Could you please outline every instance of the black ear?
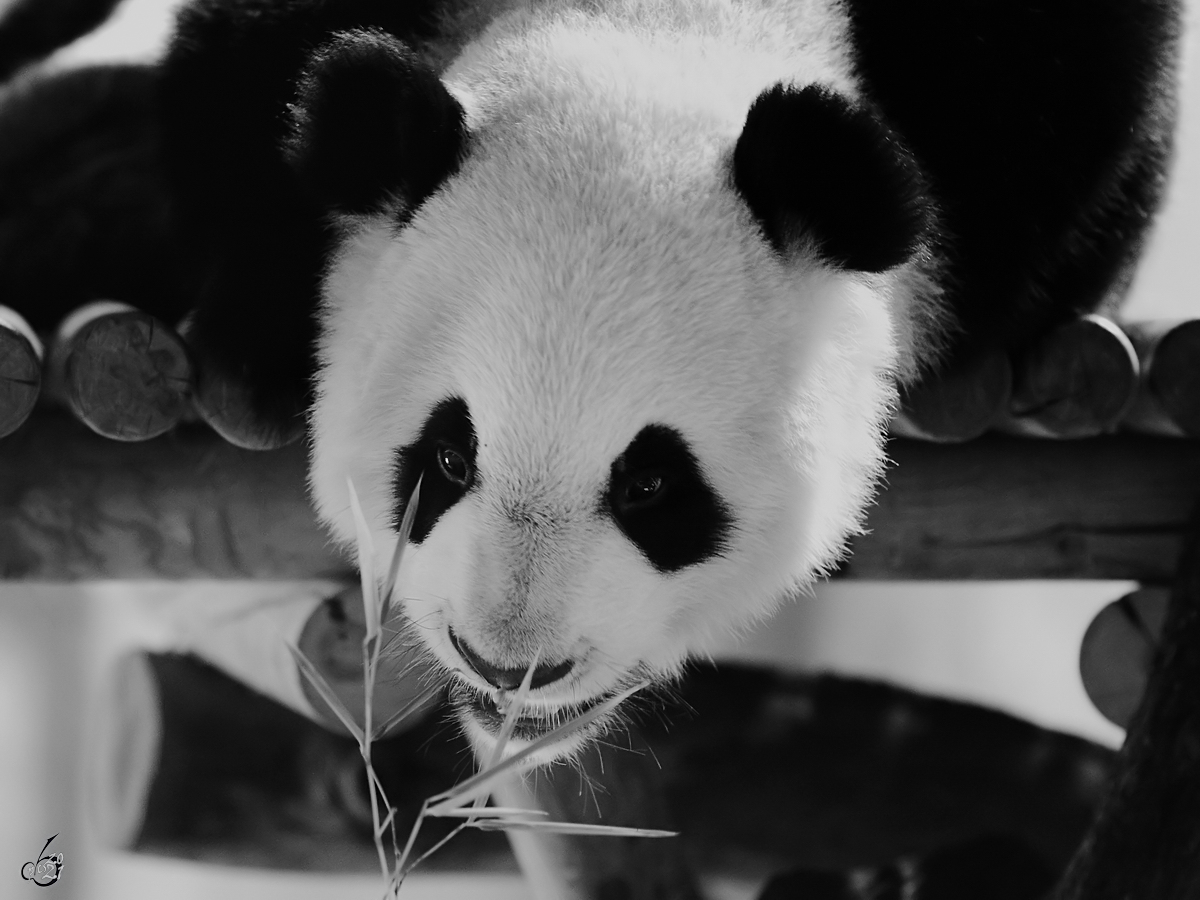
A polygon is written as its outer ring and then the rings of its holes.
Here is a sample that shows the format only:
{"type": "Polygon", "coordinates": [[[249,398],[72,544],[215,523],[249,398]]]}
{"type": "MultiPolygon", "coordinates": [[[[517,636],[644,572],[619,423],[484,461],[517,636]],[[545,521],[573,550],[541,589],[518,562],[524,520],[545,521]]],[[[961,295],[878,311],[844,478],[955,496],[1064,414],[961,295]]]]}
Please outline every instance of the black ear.
{"type": "Polygon", "coordinates": [[[918,166],[894,132],[872,111],[851,104],[845,97],[827,88],[813,85],[797,90],[779,84],[761,93],[752,105],[733,155],[733,183],[759,222],[768,240],[780,254],[788,252],[800,238],[814,240],[823,256],[840,267],[877,273],[909,260],[927,237],[933,225],[933,210],[918,166]]]}
{"type": "Polygon", "coordinates": [[[409,214],[457,170],[465,146],[466,132],[463,109],[434,73],[420,62],[411,49],[389,35],[374,30],[339,33],[312,53],[297,88],[297,98],[292,107],[292,130],[284,148],[290,164],[311,197],[325,208],[348,213],[369,213],[392,198],[398,198],[409,214]]]}

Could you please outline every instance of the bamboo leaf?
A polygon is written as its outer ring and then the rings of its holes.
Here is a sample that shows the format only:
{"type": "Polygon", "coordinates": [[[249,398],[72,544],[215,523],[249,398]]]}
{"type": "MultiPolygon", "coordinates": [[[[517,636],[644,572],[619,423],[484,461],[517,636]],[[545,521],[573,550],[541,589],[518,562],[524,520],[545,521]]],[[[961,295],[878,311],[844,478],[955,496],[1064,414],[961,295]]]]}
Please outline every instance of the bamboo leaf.
{"type": "Polygon", "coordinates": [[[359,498],[351,478],[347,476],[346,480],[349,496],[350,506],[356,530],[356,544],[361,585],[367,641],[380,633],[380,607],[378,597],[378,586],[375,581],[374,570],[374,547],[370,529],[360,504],[359,498]]]}
{"type": "Polygon", "coordinates": [[[541,654],[540,646],[530,663],[516,692],[508,698],[508,707],[505,714],[505,718],[490,756],[484,770],[492,769],[499,763],[516,724],[524,707],[531,685],[533,675],[541,654]]]}
{"type": "Polygon", "coordinates": [[[418,507],[423,476],[423,471],[418,477],[417,482],[406,506],[404,515],[401,522],[396,547],[393,553],[382,596],[380,619],[382,624],[389,620],[392,602],[402,558],[410,537],[413,524],[418,507]]]}
{"type": "Polygon", "coordinates": [[[548,812],[544,810],[512,807],[460,807],[436,813],[432,812],[426,813],[432,816],[462,818],[478,817],[483,818],[493,818],[503,816],[547,816],[548,812]]]}
{"type": "Polygon", "coordinates": [[[381,838],[383,834],[394,819],[396,812],[396,807],[390,807],[387,815],[381,823],[378,826],[375,833],[377,838],[381,838]]]}
{"type": "Polygon", "coordinates": [[[510,772],[515,770],[538,752],[561,741],[585,728],[597,719],[609,713],[628,697],[647,686],[648,682],[642,682],[612,697],[588,711],[570,720],[502,762],[490,769],[480,772],[451,789],[429,799],[429,814],[439,814],[443,810],[462,806],[479,796],[489,793],[496,782],[510,772]]]}
{"type": "Polygon", "coordinates": [[[352,715],[319,671],[295,645],[288,643],[286,645],[296,661],[301,673],[333,711],[362,748],[365,742],[364,732],[356,723],[352,715]]]}
{"type": "Polygon", "coordinates": [[[372,739],[379,739],[398,724],[411,716],[427,702],[438,695],[442,689],[441,685],[428,689],[406,704],[383,723],[375,728],[372,733],[372,739]]]}
{"type": "Polygon", "coordinates": [[[663,830],[593,824],[519,819],[487,818],[480,817],[475,822],[467,822],[468,826],[485,831],[497,831],[522,830],[561,834],[595,836],[641,837],[657,838],[678,836],[678,832],[663,830]]]}

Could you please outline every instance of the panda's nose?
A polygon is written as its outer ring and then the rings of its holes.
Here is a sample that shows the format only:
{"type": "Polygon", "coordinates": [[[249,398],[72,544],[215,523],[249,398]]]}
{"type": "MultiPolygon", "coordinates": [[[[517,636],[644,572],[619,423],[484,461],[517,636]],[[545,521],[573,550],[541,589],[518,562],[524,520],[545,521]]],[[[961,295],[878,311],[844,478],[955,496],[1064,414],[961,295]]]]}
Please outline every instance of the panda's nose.
{"type": "MultiPolygon", "coordinates": [[[[470,668],[492,685],[502,690],[514,690],[519,687],[529,667],[525,666],[508,668],[497,665],[485,659],[450,628],[449,636],[453,646],[470,668]]],[[[569,658],[555,664],[541,663],[535,667],[531,683],[531,689],[536,689],[553,683],[565,677],[573,668],[575,662],[569,658]]]]}

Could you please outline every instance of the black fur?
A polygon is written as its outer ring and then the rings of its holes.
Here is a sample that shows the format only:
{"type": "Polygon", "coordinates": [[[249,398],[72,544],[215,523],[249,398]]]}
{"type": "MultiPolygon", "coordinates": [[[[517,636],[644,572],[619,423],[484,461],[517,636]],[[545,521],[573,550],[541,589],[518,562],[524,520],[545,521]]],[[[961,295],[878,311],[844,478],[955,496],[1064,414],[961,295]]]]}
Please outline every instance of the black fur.
{"type": "MultiPolygon", "coordinates": [[[[866,98],[852,106],[820,88],[768,90],[754,105],[734,154],[732,179],[778,250],[805,231],[835,263],[874,272],[897,263],[928,237],[945,264],[940,270],[947,303],[958,317],[958,350],[991,343],[1018,349],[1052,326],[1120,292],[1160,194],[1169,151],[1181,0],[1060,0],[1056,3],[932,0],[903,4],[848,0],[851,44],[866,98]]],[[[310,398],[317,286],[329,242],[321,197],[358,212],[392,190],[402,195],[401,220],[455,168],[461,147],[461,114],[431,74],[447,61],[435,45],[464,40],[453,14],[475,0],[194,0],[180,14],[177,34],[163,65],[159,106],[166,176],[190,258],[178,277],[182,295],[199,295],[189,337],[200,359],[199,369],[248,387],[257,413],[283,432],[298,432],[310,398]],[[389,172],[382,153],[357,158],[311,115],[335,94],[356,93],[339,73],[325,84],[320,49],[339,34],[365,28],[410,47],[423,64],[399,56],[367,76],[369,104],[379,110],[420,110],[417,120],[440,122],[435,143],[410,155],[414,173],[389,172]],[[340,184],[330,173],[351,159],[361,165],[359,180],[340,184]]],[[[17,66],[36,48],[62,43],[105,16],[113,0],[22,0],[0,19],[0,66],[17,66]]],[[[372,129],[381,121],[357,103],[351,127],[372,129]]],[[[382,62],[381,43],[367,54],[382,62]]]]}
{"type": "Polygon", "coordinates": [[[609,483],[604,499],[604,507],[621,530],[659,571],[670,572],[702,562],[720,553],[734,524],[731,512],[704,477],[696,458],[679,432],[662,425],[648,425],[641,430],[621,455],[612,463],[609,483]],[[630,492],[640,479],[658,479],[659,490],[646,499],[630,498],[630,492]]]}
{"type": "Polygon", "coordinates": [[[783,255],[812,239],[824,257],[854,271],[880,272],[904,262],[920,248],[931,226],[932,214],[918,166],[893,132],[869,109],[853,106],[847,99],[827,88],[810,85],[796,91],[778,84],[760,94],[752,106],[733,154],[733,183],[751,209],[773,247],[783,255]]]}
{"type": "Polygon", "coordinates": [[[442,514],[452,507],[476,484],[475,465],[477,443],[467,404],[461,398],[455,397],[439,402],[429,414],[416,441],[397,450],[393,480],[394,491],[393,527],[399,529],[417,481],[421,477],[421,492],[409,539],[418,544],[425,540],[442,514]],[[462,456],[468,466],[468,477],[461,483],[446,476],[438,460],[438,451],[444,448],[452,449],[462,456]]]}
{"type": "Polygon", "coordinates": [[[10,90],[0,112],[0,302],[20,311],[34,329],[48,334],[76,307],[99,298],[115,298],[147,310],[174,326],[195,303],[194,292],[181,276],[179,242],[169,202],[169,188],[159,160],[159,138],[155,115],[156,73],[152,67],[136,65],[89,66],[26,82],[10,90]]]}
{"type": "MultiPolygon", "coordinates": [[[[200,296],[188,338],[200,359],[199,370],[247,386],[256,415],[284,434],[297,433],[311,400],[319,280],[330,240],[323,208],[304,190],[287,157],[304,160],[300,170],[310,176],[322,171],[327,144],[312,159],[296,149],[289,107],[297,101],[302,73],[322,70],[314,51],[340,33],[367,26],[410,44],[434,37],[439,4],[433,0],[338,0],[329,3],[312,0],[200,0],[182,9],[175,36],[162,67],[161,113],[166,167],[173,183],[200,296]]],[[[379,116],[395,108],[395,98],[375,89],[369,99],[388,104],[379,116]]],[[[302,127],[317,137],[325,134],[322,125],[301,114],[302,127]]],[[[421,188],[427,193],[432,165],[422,158],[421,188]]],[[[305,92],[308,100],[320,102],[323,90],[309,81],[305,92]]],[[[430,78],[409,81],[408,87],[430,90],[430,78]]],[[[433,97],[431,107],[444,106],[444,97],[433,97]]],[[[346,87],[339,78],[332,89],[346,87]]]]}
{"type": "Polygon", "coordinates": [[[1053,325],[1096,307],[1132,261],[1161,194],[1173,120],[1173,69],[1181,11],[1179,0],[1060,0],[1017,4],[1008,0],[924,0],[918,4],[849,0],[852,42],[867,95],[919,160],[943,219],[947,294],[967,344],[1024,345],[1053,325]]]}
{"type": "Polygon", "coordinates": [[[6,79],[22,66],[39,61],[61,47],[87,34],[104,22],[122,0],[20,0],[16,0],[5,12],[0,25],[0,79],[6,79]]]}
{"type": "Polygon", "coordinates": [[[456,170],[466,139],[464,112],[437,77],[408,47],[389,35],[371,30],[338,34],[314,53],[301,79],[293,117],[296,125],[287,145],[289,159],[307,193],[320,207],[346,213],[370,213],[391,200],[400,200],[405,218],[456,170]]]}
{"type": "Polygon", "coordinates": [[[847,873],[800,869],[773,877],[759,896],[759,900],[903,900],[909,896],[925,900],[1042,900],[1054,885],[1055,877],[1049,865],[1023,841],[1005,836],[993,836],[974,839],[935,851],[919,859],[903,860],[895,864],[847,873]]]}

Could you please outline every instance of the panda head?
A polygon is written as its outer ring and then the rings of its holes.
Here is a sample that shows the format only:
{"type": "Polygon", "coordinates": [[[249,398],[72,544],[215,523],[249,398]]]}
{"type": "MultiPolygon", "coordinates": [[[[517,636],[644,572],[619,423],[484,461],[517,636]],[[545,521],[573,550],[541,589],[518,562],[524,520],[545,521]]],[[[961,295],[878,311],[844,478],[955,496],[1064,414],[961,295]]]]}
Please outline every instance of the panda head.
{"type": "Polygon", "coordinates": [[[913,165],[874,116],[824,88],[706,91],[706,85],[664,84],[572,55],[471,56],[439,78],[390,37],[358,32],[340,36],[316,54],[301,87],[289,155],[300,177],[338,225],[341,237],[325,279],[318,397],[312,415],[312,488],[319,510],[340,539],[354,538],[345,479],[356,485],[385,571],[411,493],[421,477],[420,497],[399,580],[406,617],[429,651],[454,674],[460,718],[479,748],[488,748],[499,726],[498,701],[537,659],[531,696],[515,747],[638,680],[670,678],[715,636],[759,616],[830,566],[857,525],[883,462],[882,433],[913,315],[903,310],[918,281],[928,216],[913,165]]]}

